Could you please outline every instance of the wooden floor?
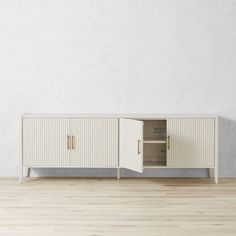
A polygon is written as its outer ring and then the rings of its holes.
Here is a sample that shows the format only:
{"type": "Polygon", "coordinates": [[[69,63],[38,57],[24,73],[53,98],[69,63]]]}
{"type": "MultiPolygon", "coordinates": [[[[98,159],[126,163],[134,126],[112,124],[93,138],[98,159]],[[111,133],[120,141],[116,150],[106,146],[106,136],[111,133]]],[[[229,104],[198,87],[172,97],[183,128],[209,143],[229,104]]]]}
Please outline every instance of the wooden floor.
{"type": "Polygon", "coordinates": [[[23,235],[42,236],[52,235],[58,236],[109,235],[145,236],[160,235],[164,236],[173,235],[189,236],[194,235],[218,236],[236,235],[236,179],[221,180],[217,186],[209,179],[125,179],[118,180],[114,179],[91,179],[69,178],[34,178],[26,180],[23,184],[19,184],[16,179],[1,178],[0,183],[0,236],[7,236],[23,235]]]}

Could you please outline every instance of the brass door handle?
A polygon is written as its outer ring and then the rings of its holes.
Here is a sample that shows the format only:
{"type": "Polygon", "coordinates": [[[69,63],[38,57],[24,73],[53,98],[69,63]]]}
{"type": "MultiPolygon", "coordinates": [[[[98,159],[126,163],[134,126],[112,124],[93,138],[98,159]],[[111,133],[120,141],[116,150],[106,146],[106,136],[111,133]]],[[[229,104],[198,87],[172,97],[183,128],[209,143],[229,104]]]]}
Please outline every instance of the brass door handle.
{"type": "Polygon", "coordinates": [[[138,153],[137,151],[138,155],[141,153],[140,147],[141,141],[142,140],[138,140],[138,153]]]}
{"type": "Polygon", "coordinates": [[[170,147],[170,136],[167,136],[167,148],[169,151],[170,147]]]}
{"type": "Polygon", "coordinates": [[[67,149],[70,150],[71,148],[71,136],[67,135],[67,149]]]}
{"type": "Polygon", "coordinates": [[[72,135],[72,149],[75,149],[75,136],[72,135]]]}

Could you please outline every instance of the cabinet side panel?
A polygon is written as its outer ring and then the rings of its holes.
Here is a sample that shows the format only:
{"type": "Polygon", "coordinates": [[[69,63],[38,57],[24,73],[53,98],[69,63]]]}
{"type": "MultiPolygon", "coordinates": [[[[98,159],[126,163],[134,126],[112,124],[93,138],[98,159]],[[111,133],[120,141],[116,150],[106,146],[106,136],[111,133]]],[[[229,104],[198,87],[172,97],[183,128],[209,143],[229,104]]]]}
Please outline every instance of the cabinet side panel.
{"type": "Polygon", "coordinates": [[[212,167],[216,164],[214,163],[215,155],[215,131],[214,118],[174,118],[172,119],[168,119],[167,126],[168,133],[169,139],[169,148],[167,151],[167,165],[171,167],[188,167],[197,168],[212,167]]]}
{"type": "Polygon", "coordinates": [[[67,148],[67,136],[69,133],[69,120],[65,118],[24,118],[23,121],[23,165],[28,166],[68,166],[70,163],[70,152],[67,148]]]}
{"type": "Polygon", "coordinates": [[[79,167],[117,167],[118,165],[118,119],[114,118],[71,118],[71,133],[74,137],[75,141],[75,145],[71,152],[71,160],[72,166],[79,167]]]}

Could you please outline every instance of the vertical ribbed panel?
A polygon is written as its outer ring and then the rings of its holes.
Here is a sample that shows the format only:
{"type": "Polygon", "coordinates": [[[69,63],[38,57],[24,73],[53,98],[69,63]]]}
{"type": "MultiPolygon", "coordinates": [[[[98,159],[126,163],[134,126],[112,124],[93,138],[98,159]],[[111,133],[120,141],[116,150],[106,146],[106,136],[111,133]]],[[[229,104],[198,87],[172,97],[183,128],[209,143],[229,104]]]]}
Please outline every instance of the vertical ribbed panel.
{"type": "Polygon", "coordinates": [[[120,167],[125,168],[136,171],[140,173],[144,172],[143,171],[143,147],[142,149],[141,144],[143,141],[143,122],[141,121],[130,119],[120,119],[120,143],[119,147],[120,161],[120,167]]]}
{"type": "Polygon", "coordinates": [[[23,164],[29,166],[68,166],[70,163],[70,152],[67,148],[67,136],[69,133],[69,119],[65,118],[24,118],[23,121],[23,164]]]}
{"type": "Polygon", "coordinates": [[[71,165],[79,167],[117,167],[118,165],[118,119],[114,118],[71,118],[71,135],[75,135],[75,149],[71,151],[71,165]]]}
{"type": "Polygon", "coordinates": [[[167,166],[174,167],[210,167],[214,166],[214,143],[215,135],[214,118],[170,118],[167,122],[167,131],[170,138],[170,148],[167,152],[167,166]]]}

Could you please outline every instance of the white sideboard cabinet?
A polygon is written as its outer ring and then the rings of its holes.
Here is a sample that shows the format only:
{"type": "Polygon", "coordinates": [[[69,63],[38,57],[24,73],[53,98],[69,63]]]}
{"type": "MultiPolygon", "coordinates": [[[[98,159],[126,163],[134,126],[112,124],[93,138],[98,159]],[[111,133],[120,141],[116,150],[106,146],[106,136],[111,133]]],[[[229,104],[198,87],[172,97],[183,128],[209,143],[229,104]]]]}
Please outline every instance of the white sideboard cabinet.
{"type": "Polygon", "coordinates": [[[203,115],[199,116],[195,115],[178,116],[176,115],[116,115],[90,115],[86,114],[76,115],[24,114],[21,120],[22,127],[21,144],[22,149],[21,156],[21,164],[20,182],[26,169],[28,177],[30,168],[117,168],[117,178],[120,178],[120,168],[126,168],[141,173],[143,172],[144,168],[175,168],[208,168],[210,177],[214,177],[216,183],[218,183],[218,120],[217,116],[203,115]]]}

